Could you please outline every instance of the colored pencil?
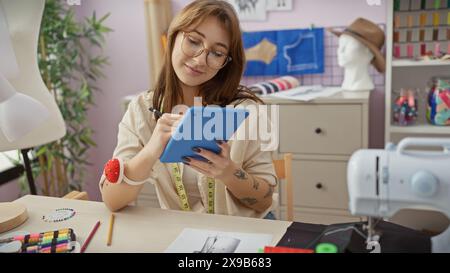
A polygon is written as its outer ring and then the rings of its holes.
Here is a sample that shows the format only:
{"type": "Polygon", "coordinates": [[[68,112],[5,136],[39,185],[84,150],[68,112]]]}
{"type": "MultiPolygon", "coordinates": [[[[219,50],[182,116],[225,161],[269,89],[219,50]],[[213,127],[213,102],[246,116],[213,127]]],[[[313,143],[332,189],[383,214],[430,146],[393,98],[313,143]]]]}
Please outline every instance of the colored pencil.
{"type": "Polygon", "coordinates": [[[111,244],[113,228],[114,221],[115,215],[113,214],[111,214],[109,225],[108,237],[107,242],[107,246],[110,246],[111,244]]]}
{"type": "Polygon", "coordinates": [[[85,241],[81,249],[80,253],[84,253],[93,236],[96,232],[100,224],[100,221],[98,221],[95,225],[91,231],[89,235],[85,241]]]}

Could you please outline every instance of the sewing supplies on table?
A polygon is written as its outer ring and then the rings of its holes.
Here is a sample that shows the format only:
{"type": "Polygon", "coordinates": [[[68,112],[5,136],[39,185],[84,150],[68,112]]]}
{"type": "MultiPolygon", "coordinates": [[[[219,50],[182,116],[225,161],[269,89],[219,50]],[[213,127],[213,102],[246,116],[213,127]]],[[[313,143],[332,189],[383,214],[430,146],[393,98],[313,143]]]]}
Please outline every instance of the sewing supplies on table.
{"type": "Polygon", "coordinates": [[[66,208],[60,208],[46,215],[42,216],[42,220],[46,222],[51,222],[55,223],[56,222],[60,222],[65,221],[75,216],[76,213],[74,209],[66,208]]]}
{"type": "Polygon", "coordinates": [[[393,109],[393,115],[394,123],[398,125],[405,126],[411,125],[415,123],[417,119],[418,113],[418,105],[416,96],[414,90],[410,89],[401,89],[400,93],[397,97],[394,102],[393,109]]]}
{"type": "Polygon", "coordinates": [[[109,228],[107,240],[107,246],[110,246],[111,244],[112,238],[113,228],[115,217],[116,216],[112,213],[110,217],[109,228]]]}
{"type": "Polygon", "coordinates": [[[72,252],[75,248],[76,236],[72,228],[65,228],[57,230],[38,233],[31,233],[24,235],[18,235],[3,239],[0,240],[0,245],[15,242],[20,242],[21,245],[17,252],[26,253],[61,253],[72,252]]]}
{"type": "Polygon", "coordinates": [[[96,232],[100,224],[100,221],[97,221],[97,222],[88,236],[88,237],[85,241],[82,247],[81,246],[81,250],[80,253],[84,253],[86,249],[89,244],[89,243],[96,232]]]}

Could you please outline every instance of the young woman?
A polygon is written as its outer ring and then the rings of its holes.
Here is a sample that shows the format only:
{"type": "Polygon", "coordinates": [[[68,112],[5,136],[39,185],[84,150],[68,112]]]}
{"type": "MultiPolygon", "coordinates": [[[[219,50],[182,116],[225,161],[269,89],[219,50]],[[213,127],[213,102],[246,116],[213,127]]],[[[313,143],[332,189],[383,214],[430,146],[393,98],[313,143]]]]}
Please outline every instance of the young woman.
{"type": "Polygon", "coordinates": [[[142,182],[154,183],[161,208],[179,210],[263,218],[271,218],[272,200],[273,190],[277,182],[270,152],[261,151],[261,141],[257,140],[232,140],[218,143],[222,152],[218,154],[202,149],[194,149],[196,153],[207,159],[207,162],[185,157],[184,164],[164,164],[158,160],[181,116],[177,114],[170,114],[175,105],[193,106],[195,97],[201,97],[204,105],[256,105],[262,103],[259,99],[239,84],[244,69],[245,59],[239,24],[236,14],[231,5],[224,1],[198,0],[187,5],[173,20],[168,31],[168,43],[165,62],[158,80],[155,90],[141,94],[130,103],[127,111],[119,125],[118,142],[113,158],[105,167],[105,171],[99,184],[103,200],[110,210],[117,211],[136,199],[142,187],[142,182]],[[122,168],[121,181],[112,181],[120,178],[110,178],[114,168],[120,173],[122,168]],[[160,118],[155,117],[149,110],[150,106],[164,113],[160,118]]]}

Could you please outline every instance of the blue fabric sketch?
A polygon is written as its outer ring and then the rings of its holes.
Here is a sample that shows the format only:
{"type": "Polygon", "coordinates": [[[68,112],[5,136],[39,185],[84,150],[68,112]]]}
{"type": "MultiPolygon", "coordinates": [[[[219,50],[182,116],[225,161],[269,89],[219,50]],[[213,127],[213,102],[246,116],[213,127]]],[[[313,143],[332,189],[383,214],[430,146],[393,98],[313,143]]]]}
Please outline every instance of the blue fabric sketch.
{"type": "Polygon", "coordinates": [[[312,74],[324,72],[324,28],[317,28],[315,29],[304,29],[257,32],[248,32],[243,35],[245,50],[252,49],[262,41],[266,39],[272,42],[276,45],[276,55],[269,65],[260,60],[254,60],[255,58],[248,59],[246,69],[244,73],[245,76],[259,76],[264,75],[268,76],[291,75],[312,74]]]}
{"type": "Polygon", "coordinates": [[[280,74],[285,75],[307,74],[320,73],[324,73],[324,59],[323,32],[323,28],[319,29],[307,30],[290,30],[278,32],[278,42],[281,58],[279,58],[280,70],[280,74]]]}
{"type": "MultiPolygon", "coordinates": [[[[278,75],[279,73],[278,68],[279,70],[278,58],[276,57],[268,64],[261,60],[248,60],[246,64],[246,69],[244,75],[248,76],[271,75],[278,75]]],[[[248,49],[256,46],[265,39],[269,42],[273,43],[276,47],[277,43],[277,33],[274,31],[265,31],[263,32],[244,32],[243,35],[244,48],[248,49]]]]}

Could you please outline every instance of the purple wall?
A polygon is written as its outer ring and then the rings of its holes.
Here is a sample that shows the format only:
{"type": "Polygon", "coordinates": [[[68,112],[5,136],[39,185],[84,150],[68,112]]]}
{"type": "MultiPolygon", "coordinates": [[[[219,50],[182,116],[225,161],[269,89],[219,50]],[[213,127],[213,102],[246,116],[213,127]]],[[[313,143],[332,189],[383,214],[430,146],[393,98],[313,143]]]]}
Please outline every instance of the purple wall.
{"type": "Polygon", "coordinates": [[[110,12],[111,16],[104,23],[115,31],[107,36],[104,54],[109,56],[110,64],[103,72],[108,77],[100,80],[96,83],[101,90],[95,97],[96,106],[89,111],[89,123],[95,131],[94,137],[97,147],[92,149],[90,155],[90,161],[94,165],[88,168],[85,188],[88,192],[91,200],[100,200],[100,194],[98,188],[98,183],[104,163],[111,157],[117,141],[118,124],[123,115],[122,106],[122,100],[124,96],[135,94],[148,89],[149,84],[148,69],[148,57],[146,43],[144,4],[144,0],[96,0],[82,1],[82,5],[78,9],[78,16],[89,16],[95,10],[98,17],[110,12]]]}
{"type": "MultiPolygon", "coordinates": [[[[100,200],[100,195],[97,184],[104,164],[112,155],[116,142],[118,124],[123,114],[121,104],[123,96],[131,95],[147,89],[149,85],[146,40],[144,10],[144,0],[89,0],[91,1],[81,0],[81,6],[76,7],[77,13],[80,17],[89,15],[95,10],[98,17],[110,11],[111,15],[105,23],[115,31],[108,35],[104,53],[109,56],[111,64],[104,71],[108,78],[99,80],[97,84],[103,91],[95,96],[96,106],[89,111],[89,121],[95,132],[94,138],[98,146],[91,150],[90,161],[94,164],[88,170],[85,188],[88,192],[91,200],[100,200]]],[[[365,0],[294,0],[294,10],[289,12],[269,12],[267,22],[242,22],[242,28],[246,31],[277,29],[300,28],[308,27],[312,24],[318,27],[337,26],[349,25],[356,17],[364,17],[378,23],[386,23],[386,1],[382,1],[382,5],[377,7],[369,6],[365,0]]],[[[384,143],[384,89],[372,93],[370,123],[371,147],[382,147],[384,143]]],[[[172,0],[174,12],[178,11],[190,1],[186,0],[172,0]]],[[[0,187],[0,192],[4,191],[6,187],[0,187]]]]}

